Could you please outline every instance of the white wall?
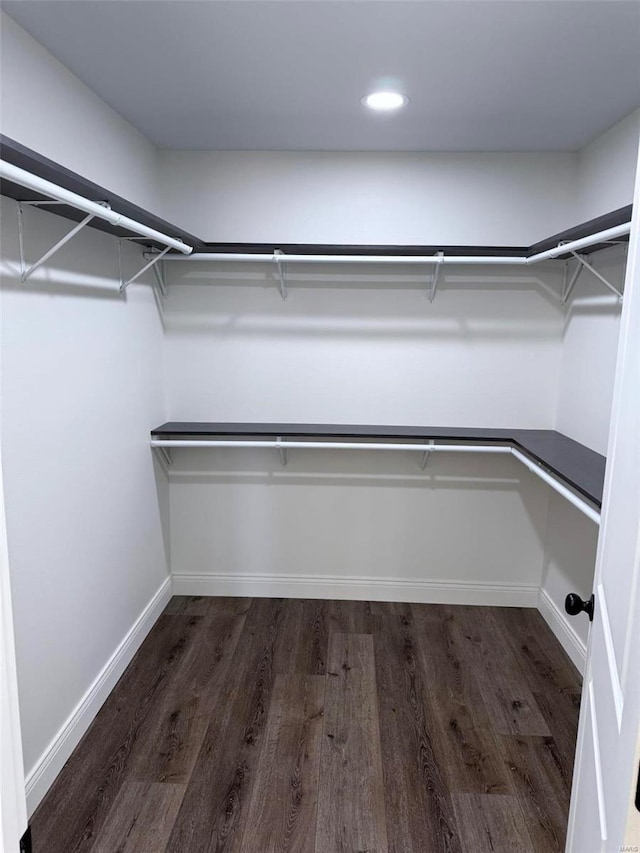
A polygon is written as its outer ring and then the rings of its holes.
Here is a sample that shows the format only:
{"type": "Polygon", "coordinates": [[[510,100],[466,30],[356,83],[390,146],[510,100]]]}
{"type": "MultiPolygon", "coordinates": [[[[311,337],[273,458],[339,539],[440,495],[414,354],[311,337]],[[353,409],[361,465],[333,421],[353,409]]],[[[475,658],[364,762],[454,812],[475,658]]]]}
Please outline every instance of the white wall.
{"type": "MultiPolygon", "coordinates": [[[[617,297],[609,292],[588,270],[583,270],[568,306],[563,329],[561,359],[559,363],[559,378],[556,428],[583,444],[602,454],[606,455],[621,311],[621,304],[617,297]]],[[[619,288],[623,289],[626,260],[625,247],[615,247],[592,256],[590,260],[594,267],[619,288]]]]}
{"type": "MultiPolygon", "coordinates": [[[[556,429],[605,456],[607,449],[621,311],[621,303],[586,269],[579,279],[568,307],[562,335],[562,350],[558,374],[558,397],[556,429]]],[[[585,599],[591,596],[595,566],[598,529],[565,501],[553,495],[550,504],[545,549],[542,588],[543,605],[554,610],[566,633],[584,647],[588,638],[589,623],[586,617],[569,618],[564,612],[564,600],[568,591],[577,592],[585,599]]],[[[623,247],[614,247],[591,257],[593,266],[621,289],[624,282],[626,252],[623,247]]]]}
{"type": "Polygon", "coordinates": [[[585,221],[632,203],[640,133],[640,109],[638,109],[594,140],[577,154],[577,215],[576,222],[585,221]]]}
{"type": "Polygon", "coordinates": [[[159,151],[164,217],[212,242],[286,242],[333,243],[527,245],[575,224],[575,155],[571,153],[433,154],[342,152],[198,152],[159,151]]]}
{"type": "Polygon", "coordinates": [[[139,205],[159,214],[156,160],[156,149],[144,136],[100,99],[50,53],[7,15],[0,11],[0,125],[3,134],[139,205]]]}
{"type": "Polygon", "coordinates": [[[281,595],[307,597],[534,605],[539,584],[547,498],[545,487],[508,456],[433,456],[422,473],[419,454],[324,451],[290,451],[287,467],[282,469],[276,453],[275,452],[175,451],[171,490],[171,540],[175,590],[182,593],[236,595],[281,595]]]}
{"type": "MultiPolygon", "coordinates": [[[[148,444],[149,429],[166,417],[162,384],[163,328],[150,284],[131,285],[125,300],[118,292],[116,243],[113,237],[87,228],[64,247],[24,285],[19,282],[15,202],[2,199],[2,444],[24,754],[31,810],[54,777],[124,663],[126,654],[115,663],[99,692],[91,694],[74,725],[65,730],[65,724],[168,575],[168,544],[163,535],[161,516],[166,521],[168,500],[162,477],[157,480],[148,444]]],[[[44,211],[25,210],[25,234],[28,257],[33,261],[69,229],[69,222],[44,211]]],[[[124,247],[125,268],[133,272],[142,261],[137,247],[124,247]]],[[[132,638],[128,654],[136,647],[132,638]]]]}
{"type": "MultiPolygon", "coordinates": [[[[515,277],[501,269],[447,271],[433,305],[427,300],[427,275],[405,270],[336,268],[312,272],[293,269],[288,275],[289,299],[282,303],[270,270],[249,266],[170,265],[170,294],[166,306],[168,407],[171,419],[536,427],[552,428],[556,403],[555,371],[560,355],[561,311],[530,271],[515,277]]],[[[275,454],[178,452],[171,486],[172,566],[178,589],[212,593],[249,591],[312,595],[436,600],[443,583],[454,600],[525,603],[541,577],[547,490],[510,458],[435,457],[422,475],[416,455],[293,452],[283,472],[275,454]],[[485,583],[485,599],[474,585],[485,583]],[[522,597],[507,597],[518,587],[522,597]]],[[[556,274],[546,271],[545,284],[557,286],[556,274]]]]}
{"type": "Polygon", "coordinates": [[[559,359],[562,316],[555,301],[541,284],[558,287],[558,273],[548,267],[516,272],[500,267],[478,270],[446,268],[433,305],[427,299],[431,272],[373,267],[287,268],[289,298],[282,303],[271,268],[253,265],[172,264],[169,268],[170,295],[166,306],[168,406],[173,418],[187,420],[239,420],[553,428],[557,393],[553,380],[559,359]]]}

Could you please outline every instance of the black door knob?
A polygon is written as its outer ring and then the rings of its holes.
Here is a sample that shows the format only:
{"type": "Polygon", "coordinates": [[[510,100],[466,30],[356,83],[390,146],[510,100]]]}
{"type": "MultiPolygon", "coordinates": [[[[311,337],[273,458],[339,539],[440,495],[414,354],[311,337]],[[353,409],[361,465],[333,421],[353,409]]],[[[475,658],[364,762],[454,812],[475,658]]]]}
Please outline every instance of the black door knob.
{"type": "Polygon", "coordinates": [[[590,621],[593,621],[595,599],[593,593],[588,600],[582,600],[578,594],[574,593],[567,594],[565,601],[565,609],[568,614],[574,616],[582,612],[587,613],[590,621]]]}

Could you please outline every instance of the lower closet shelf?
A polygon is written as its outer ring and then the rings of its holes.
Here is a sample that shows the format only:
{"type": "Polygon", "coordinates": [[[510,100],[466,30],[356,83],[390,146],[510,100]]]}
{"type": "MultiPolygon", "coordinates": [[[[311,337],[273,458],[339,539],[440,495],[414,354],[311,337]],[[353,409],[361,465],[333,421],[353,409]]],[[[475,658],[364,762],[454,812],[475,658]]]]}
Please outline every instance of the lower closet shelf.
{"type": "Polygon", "coordinates": [[[512,455],[593,521],[599,525],[604,481],[605,457],[554,430],[520,430],[399,426],[187,422],[168,422],[151,431],[151,446],[163,454],[166,462],[171,463],[170,448],[277,448],[285,465],[289,450],[310,449],[410,451],[423,453],[423,467],[431,452],[504,453],[512,455]]]}

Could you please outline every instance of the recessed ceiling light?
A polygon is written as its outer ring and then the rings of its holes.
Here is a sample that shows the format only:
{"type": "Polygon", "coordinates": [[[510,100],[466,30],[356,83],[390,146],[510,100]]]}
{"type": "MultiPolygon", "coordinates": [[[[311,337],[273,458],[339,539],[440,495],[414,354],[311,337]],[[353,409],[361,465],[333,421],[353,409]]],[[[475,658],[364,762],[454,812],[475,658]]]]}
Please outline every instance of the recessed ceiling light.
{"type": "Polygon", "coordinates": [[[392,91],[381,91],[369,94],[363,97],[361,101],[364,105],[371,109],[379,111],[390,111],[395,110],[407,104],[409,100],[407,96],[401,93],[392,91]]]}

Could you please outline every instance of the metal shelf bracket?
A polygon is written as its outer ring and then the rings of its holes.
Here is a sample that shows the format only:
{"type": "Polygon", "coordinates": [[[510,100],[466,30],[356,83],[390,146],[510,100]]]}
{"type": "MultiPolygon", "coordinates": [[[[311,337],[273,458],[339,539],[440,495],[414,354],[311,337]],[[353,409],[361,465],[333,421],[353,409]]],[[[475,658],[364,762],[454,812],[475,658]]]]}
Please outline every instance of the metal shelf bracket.
{"type": "Polygon", "coordinates": [[[435,257],[438,259],[435,264],[433,274],[431,286],[429,294],[429,302],[433,303],[436,293],[440,275],[440,272],[443,264],[444,252],[442,251],[437,251],[435,257]]]}
{"type": "Polygon", "coordinates": [[[423,470],[427,467],[429,458],[432,452],[432,449],[435,444],[435,440],[430,440],[428,444],[431,449],[428,449],[423,452],[420,465],[421,470],[423,470]]]}
{"type": "Polygon", "coordinates": [[[170,448],[164,447],[154,447],[153,449],[157,451],[157,455],[161,465],[167,476],[169,475],[171,466],[173,465],[173,459],[170,448]]]}
{"type": "Polygon", "coordinates": [[[285,277],[285,270],[283,265],[285,260],[283,252],[279,249],[275,249],[274,252],[273,259],[277,266],[279,281],[279,290],[282,301],[286,301],[288,295],[285,277]]]}
{"type": "MultiPolygon", "coordinates": [[[[94,218],[94,214],[89,214],[76,225],[38,260],[30,266],[27,266],[24,244],[23,206],[39,207],[60,205],[65,203],[53,201],[22,201],[17,204],[18,220],[18,228],[20,263],[20,279],[23,283],[43,264],[68,242],[94,218]]],[[[110,206],[105,202],[98,203],[110,210],[110,206]]]]}
{"type": "Polygon", "coordinates": [[[288,455],[286,447],[285,447],[281,436],[278,436],[276,442],[276,447],[279,451],[281,464],[283,467],[287,465],[288,461],[288,455]]]}
{"type": "MultiPolygon", "coordinates": [[[[561,304],[566,305],[571,294],[583,269],[587,269],[597,278],[622,301],[623,297],[623,292],[612,284],[608,279],[595,269],[591,263],[582,255],[573,250],[569,250],[570,254],[576,259],[577,264],[571,277],[567,281],[568,273],[568,261],[565,261],[565,266],[563,282],[563,287],[561,299],[561,304]]],[[[614,241],[606,241],[609,243],[614,244],[614,241]]]]}
{"type": "Polygon", "coordinates": [[[623,297],[623,292],[616,287],[605,277],[594,268],[582,255],[578,255],[575,251],[571,251],[571,254],[579,261],[581,266],[587,269],[597,278],[622,301],[623,297]]]}
{"type": "Polygon", "coordinates": [[[123,240],[135,240],[140,238],[120,238],[118,242],[118,255],[120,286],[120,292],[124,293],[129,285],[135,281],[149,269],[153,268],[163,297],[166,297],[166,286],[163,271],[156,266],[170,250],[170,246],[155,254],[151,258],[135,275],[125,281],[122,271],[121,250],[121,244],[123,240]]]}
{"type": "Polygon", "coordinates": [[[582,263],[578,262],[570,278],[568,278],[568,260],[565,264],[565,279],[561,299],[561,304],[565,306],[576,284],[578,279],[584,268],[582,263]]]}
{"type": "Polygon", "coordinates": [[[167,290],[166,273],[164,261],[161,260],[152,267],[162,298],[166,300],[167,294],[167,290]]]}

